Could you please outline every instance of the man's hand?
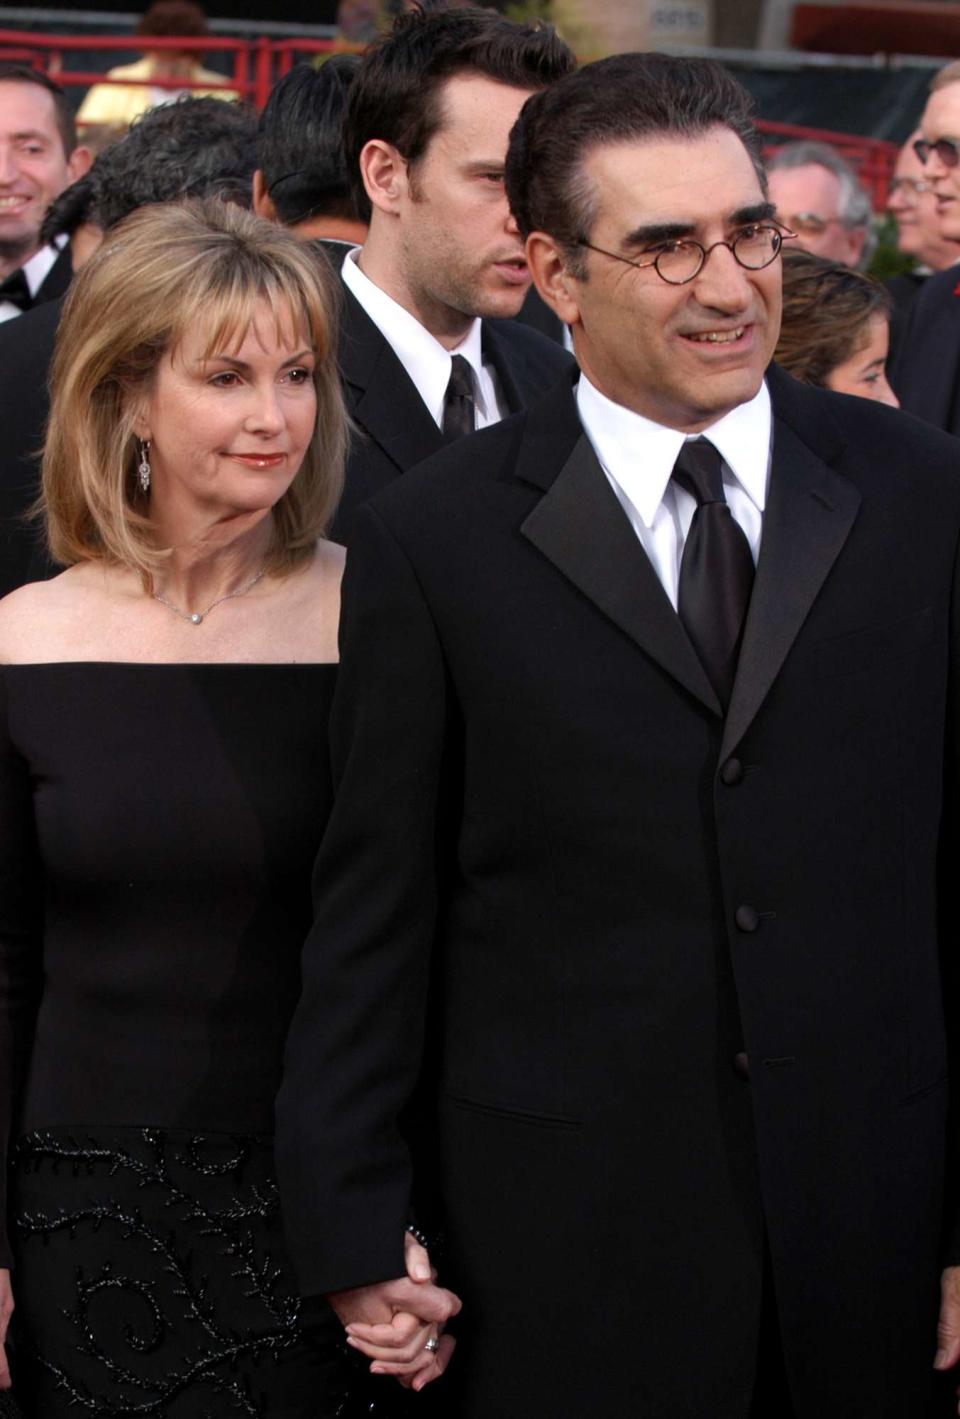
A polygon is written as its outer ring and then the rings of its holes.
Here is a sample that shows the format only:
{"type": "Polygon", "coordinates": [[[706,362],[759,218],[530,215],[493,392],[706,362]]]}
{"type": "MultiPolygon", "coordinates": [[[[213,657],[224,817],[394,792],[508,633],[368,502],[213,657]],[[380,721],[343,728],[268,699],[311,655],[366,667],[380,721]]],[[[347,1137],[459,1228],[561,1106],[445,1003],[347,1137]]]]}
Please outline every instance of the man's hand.
{"type": "Polygon", "coordinates": [[[10,1389],[11,1381],[9,1367],[4,1347],[10,1319],[14,1306],[11,1284],[11,1272],[7,1269],[0,1269],[0,1390],[10,1389]]]}
{"type": "Polygon", "coordinates": [[[406,1277],[331,1294],[327,1299],[347,1330],[347,1343],[372,1360],[371,1373],[395,1376],[403,1386],[419,1390],[442,1374],[447,1367],[456,1341],[442,1334],[445,1323],[462,1309],[460,1300],[451,1292],[438,1286],[427,1251],[408,1233],[405,1239],[406,1277]]]}

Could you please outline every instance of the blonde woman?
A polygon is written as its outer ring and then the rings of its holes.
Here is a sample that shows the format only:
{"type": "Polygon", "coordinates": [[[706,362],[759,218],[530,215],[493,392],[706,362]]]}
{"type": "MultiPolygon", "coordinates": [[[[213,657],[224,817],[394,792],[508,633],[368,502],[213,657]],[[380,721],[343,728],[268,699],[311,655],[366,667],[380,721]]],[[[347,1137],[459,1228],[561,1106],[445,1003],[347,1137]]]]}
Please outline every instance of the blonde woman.
{"type": "MultiPolygon", "coordinates": [[[[306,1344],[280,1233],[270,1138],[285,1035],[299,987],[299,949],[310,920],[310,871],[331,796],[324,729],[334,682],[342,550],[322,538],[341,485],[346,429],[335,364],[334,298],[327,278],[292,236],[234,207],[215,203],[144,209],[122,224],[74,282],[60,327],[42,483],[50,546],[63,574],[15,592],[0,605],[0,1029],[11,1235],[0,1265],[15,1264],[20,1402],[29,1416],[138,1415],[179,1419],[247,1415],[318,1419],[338,1412],[345,1386],[336,1325],[306,1344]]],[[[12,1305],[9,1271],[0,1271],[3,1323],[12,1305]]]]}

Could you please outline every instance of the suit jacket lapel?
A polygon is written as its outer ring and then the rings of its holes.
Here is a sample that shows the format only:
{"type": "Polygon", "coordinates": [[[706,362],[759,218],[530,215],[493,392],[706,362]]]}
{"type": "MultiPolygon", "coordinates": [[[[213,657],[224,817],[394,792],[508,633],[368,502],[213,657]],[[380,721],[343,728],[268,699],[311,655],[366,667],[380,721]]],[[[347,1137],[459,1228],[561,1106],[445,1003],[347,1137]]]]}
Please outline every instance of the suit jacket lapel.
{"type": "Polygon", "coordinates": [[[481,329],[483,358],[491,363],[496,371],[498,382],[509,413],[517,413],[529,402],[529,398],[525,398],[518,382],[517,373],[506,356],[500,337],[495,329],[488,321],[483,321],[481,329]]]}
{"type": "Polygon", "coordinates": [[[346,385],[352,415],[364,433],[376,441],[400,471],[406,471],[444,447],[443,435],[388,342],[349,290],[344,286],[345,309],[341,330],[339,357],[341,374],[346,385]]]}
{"type": "MultiPolygon", "coordinates": [[[[608,481],[585,434],[580,434],[554,482],[520,527],[522,532],[578,589],[668,673],[718,716],[720,704],[655,572],[608,481]]],[[[527,446],[532,454],[535,445],[541,462],[549,462],[549,440],[556,435],[556,426],[544,430],[545,437],[538,440],[535,429],[528,435],[527,446]]],[[[555,395],[541,407],[553,407],[555,395]]]]}
{"type": "Polygon", "coordinates": [[[43,304],[62,296],[67,290],[71,282],[73,272],[70,246],[68,242],[60,252],[37,291],[33,301],[34,305],[43,304]]]}
{"type": "MultiPolygon", "coordinates": [[[[821,588],[844,545],[858,511],[861,496],[853,484],[825,463],[781,417],[774,417],[773,470],[764,518],[760,556],[744,633],[736,679],[725,725],[721,756],[730,754],[744,735],[770,689],[821,588]]],[[[773,390],[780,390],[776,376],[771,382],[773,390]]]]}

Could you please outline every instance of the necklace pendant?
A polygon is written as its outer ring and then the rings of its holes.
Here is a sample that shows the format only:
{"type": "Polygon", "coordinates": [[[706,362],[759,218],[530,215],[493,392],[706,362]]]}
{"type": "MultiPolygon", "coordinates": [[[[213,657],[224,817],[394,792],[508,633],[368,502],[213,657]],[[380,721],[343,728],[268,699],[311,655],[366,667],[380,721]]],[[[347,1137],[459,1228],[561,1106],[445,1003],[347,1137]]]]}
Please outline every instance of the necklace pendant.
{"type": "Polygon", "coordinates": [[[192,624],[197,625],[201,624],[203,620],[203,615],[200,613],[193,613],[189,618],[192,624]]]}

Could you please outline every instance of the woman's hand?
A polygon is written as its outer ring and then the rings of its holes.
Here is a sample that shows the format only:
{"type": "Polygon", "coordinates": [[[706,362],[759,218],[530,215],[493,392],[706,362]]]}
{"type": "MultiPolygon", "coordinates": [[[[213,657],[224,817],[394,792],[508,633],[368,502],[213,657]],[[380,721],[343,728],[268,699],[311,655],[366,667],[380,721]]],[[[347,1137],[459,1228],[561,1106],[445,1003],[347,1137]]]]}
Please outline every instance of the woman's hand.
{"type": "Polygon", "coordinates": [[[0,1269],[0,1390],[10,1389],[11,1380],[5,1347],[7,1332],[14,1305],[11,1281],[11,1272],[7,1269],[0,1269]]]}
{"type": "MultiPolygon", "coordinates": [[[[346,1326],[347,1344],[372,1360],[370,1368],[372,1374],[393,1375],[404,1386],[418,1391],[442,1374],[448,1365],[456,1343],[453,1338],[443,1334],[444,1321],[425,1321],[411,1311],[397,1310],[388,1323],[370,1324],[354,1321],[346,1326]]],[[[434,1284],[437,1277],[425,1248],[408,1233],[405,1239],[405,1260],[408,1279],[419,1284],[434,1284]]]]}

